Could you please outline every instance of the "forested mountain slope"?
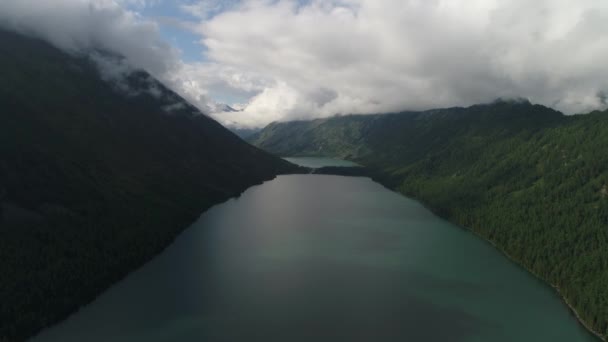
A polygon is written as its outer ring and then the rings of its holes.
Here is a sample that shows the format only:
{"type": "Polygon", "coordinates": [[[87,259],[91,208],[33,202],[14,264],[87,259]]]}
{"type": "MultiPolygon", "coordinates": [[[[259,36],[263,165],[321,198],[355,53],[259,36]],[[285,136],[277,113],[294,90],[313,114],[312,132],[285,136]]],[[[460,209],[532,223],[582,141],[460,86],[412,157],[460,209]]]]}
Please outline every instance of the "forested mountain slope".
{"type": "Polygon", "coordinates": [[[368,167],[378,180],[403,193],[422,200],[439,214],[473,231],[493,243],[516,261],[556,287],[587,325],[606,338],[608,334],[608,152],[608,112],[596,112],[585,115],[565,116],[548,108],[523,101],[498,101],[488,105],[394,114],[338,117],[304,122],[273,123],[249,139],[252,143],[270,152],[284,156],[311,155],[347,158],[368,167]]]}
{"type": "Polygon", "coordinates": [[[298,171],[296,167],[247,144],[214,121],[205,116],[142,70],[109,80],[89,57],[69,55],[41,41],[0,30],[0,221],[0,341],[22,340],[48,325],[58,321],[94,297],[111,284],[161,251],[204,210],[278,174],[298,171]]]}

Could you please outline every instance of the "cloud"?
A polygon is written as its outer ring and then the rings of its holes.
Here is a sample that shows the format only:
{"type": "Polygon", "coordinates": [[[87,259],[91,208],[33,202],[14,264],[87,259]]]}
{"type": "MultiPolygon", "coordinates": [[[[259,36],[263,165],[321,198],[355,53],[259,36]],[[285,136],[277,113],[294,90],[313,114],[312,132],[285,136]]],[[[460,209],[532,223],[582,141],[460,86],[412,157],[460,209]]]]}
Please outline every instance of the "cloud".
{"type": "MultiPolygon", "coordinates": [[[[488,102],[498,97],[524,97],[570,114],[608,108],[608,69],[604,65],[608,57],[608,2],[601,0],[226,0],[182,0],[171,4],[185,15],[177,16],[157,10],[153,19],[142,16],[144,9],[168,6],[164,0],[0,0],[0,25],[39,36],[68,51],[104,49],[121,54],[132,65],[148,71],[199,108],[225,124],[240,126],[261,126],[270,122],[353,113],[374,113],[423,109],[488,102]],[[200,62],[186,63],[181,60],[180,52],[161,37],[160,25],[197,34],[202,57],[200,62]],[[215,102],[228,104],[243,111],[219,113],[225,107],[215,102]]],[[[121,64],[111,67],[101,64],[105,71],[123,72],[121,64]]]]}
{"type": "MultiPolygon", "coordinates": [[[[168,43],[161,37],[158,24],[153,21],[145,19],[135,12],[125,9],[124,4],[141,7],[156,5],[160,0],[57,0],[49,1],[27,0],[1,0],[0,5],[0,26],[45,39],[60,48],[72,53],[87,53],[97,64],[104,78],[129,94],[133,91],[127,88],[123,78],[137,69],[144,69],[165,83],[175,91],[189,99],[203,111],[210,111],[210,101],[201,90],[195,95],[188,93],[188,82],[194,82],[187,74],[188,68],[180,59],[179,51],[168,43]],[[100,50],[115,53],[125,58],[114,58],[98,54],[100,50]]],[[[153,95],[159,93],[151,88],[146,91],[153,95]]]]}
{"type": "Polygon", "coordinates": [[[260,75],[259,87],[251,87],[255,79],[228,84],[236,90],[253,89],[257,91],[249,100],[243,112],[222,114],[220,120],[247,125],[263,125],[270,121],[333,115],[339,113],[370,113],[471,104],[490,101],[498,97],[524,97],[569,113],[585,112],[597,108],[606,108],[605,94],[608,89],[608,70],[605,66],[608,54],[608,2],[601,0],[512,0],[411,0],[275,1],[253,0],[244,2],[197,24],[196,28],[212,62],[236,74],[260,75]]]}
{"type": "Polygon", "coordinates": [[[120,4],[126,6],[131,6],[137,8],[144,8],[152,6],[156,6],[163,2],[163,0],[115,0],[120,4]]]}
{"type": "Polygon", "coordinates": [[[17,30],[44,38],[60,48],[70,51],[78,51],[96,49],[104,49],[122,54],[131,62],[159,76],[175,68],[179,60],[176,49],[161,39],[159,33],[159,29],[155,23],[141,19],[134,13],[126,10],[115,1],[107,0],[58,0],[48,1],[26,0],[3,0],[0,4],[0,23],[17,30]]]}
{"type": "Polygon", "coordinates": [[[240,4],[240,0],[199,0],[192,3],[183,3],[179,5],[180,9],[185,12],[195,17],[203,19],[207,19],[222,12],[232,8],[240,4]]]}

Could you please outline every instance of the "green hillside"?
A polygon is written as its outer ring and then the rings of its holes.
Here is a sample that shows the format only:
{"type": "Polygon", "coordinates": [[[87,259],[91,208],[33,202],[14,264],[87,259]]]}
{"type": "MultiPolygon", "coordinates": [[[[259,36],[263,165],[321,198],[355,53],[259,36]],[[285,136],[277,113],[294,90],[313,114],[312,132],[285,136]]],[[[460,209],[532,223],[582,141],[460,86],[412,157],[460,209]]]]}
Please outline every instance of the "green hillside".
{"type": "Polygon", "coordinates": [[[87,57],[71,56],[41,41],[0,30],[0,215],[0,341],[20,341],[63,318],[163,249],[204,210],[278,174],[298,171],[296,167],[247,144],[212,120],[205,116],[143,71],[132,73],[125,80],[103,81],[96,65],[87,57]]]}
{"type": "Polygon", "coordinates": [[[584,322],[606,338],[608,334],[608,175],[608,112],[597,112],[586,115],[565,116],[548,108],[523,101],[498,101],[488,105],[383,115],[347,116],[303,122],[274,123],[249,139],[252,143],[270,152],[285,156],[325,156],[345,158],[366,166],[377,179],[392,188],[421,200],[442,216],[473,231],[494,244],[516,261],[555,287],[576,310],[584,322]]]}

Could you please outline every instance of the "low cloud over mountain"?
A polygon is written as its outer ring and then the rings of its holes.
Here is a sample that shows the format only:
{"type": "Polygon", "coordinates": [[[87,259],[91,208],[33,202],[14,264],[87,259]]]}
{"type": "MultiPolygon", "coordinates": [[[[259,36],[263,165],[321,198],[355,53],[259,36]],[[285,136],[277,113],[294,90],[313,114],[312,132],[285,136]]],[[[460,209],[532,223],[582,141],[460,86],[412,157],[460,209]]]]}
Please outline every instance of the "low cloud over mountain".
{"type": "Polygon", "coordinates": [[[67,49],[80,48],[98,44],[122,54],[131,62],[148,70],[205,111],[212,112],[216,101],[244,110],[214,116],[222,122],[240,126],[260,126],[272,121],[327,116],[339,113],[367,113],[471,104],[490,101],[497,97],[523,97],[568,113],[577,113],[606,108],[605,94],[608,90],[608,71],[603,65],[608,56],[608,2],[593,0],[541,0],[537,1],[461,0],[404,1],[398,0],[267,1],[263,0],[229,1],[162,1],[58,0],[51,3],[31,0],[4,0],[0,5],[0,21],[18,29],[34,32],[67,49]],[[184,62],[178,48],[159,33],[167,23],[194,36],[193,47],[200,50],[200,60],[184,62]],[[155,6],[174,6],[177,14],[169,18],[140,14],[155,6]]]}

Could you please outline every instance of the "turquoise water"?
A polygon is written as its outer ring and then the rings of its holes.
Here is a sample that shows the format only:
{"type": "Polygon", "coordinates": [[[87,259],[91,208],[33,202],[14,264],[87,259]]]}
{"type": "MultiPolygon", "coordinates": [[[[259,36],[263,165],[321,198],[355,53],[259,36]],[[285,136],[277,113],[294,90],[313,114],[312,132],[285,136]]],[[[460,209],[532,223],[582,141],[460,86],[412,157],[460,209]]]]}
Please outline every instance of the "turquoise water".
{"type": "Polygon", "coordinates": [[[370,341],[593,341],[551,289],[508,260],[488,244],[470,233],[435,216],[418,203],[388,190],[368,179],[317,175],[284,176],[250,189],[239,198],[231,200],[206,212],[162,254],[108,290],[95,301],[62,323],[44,332],[33,341],[370,341]]]}

